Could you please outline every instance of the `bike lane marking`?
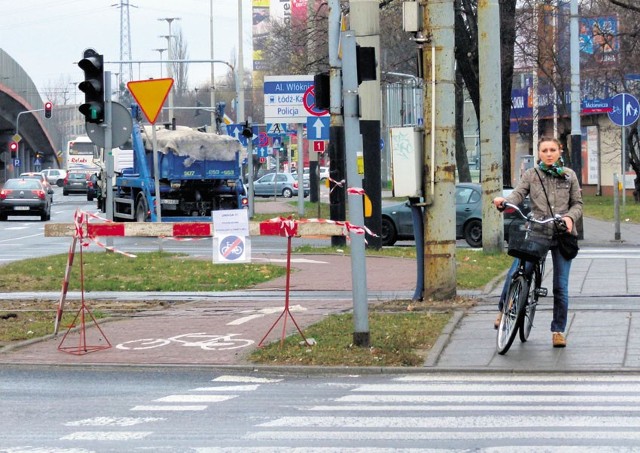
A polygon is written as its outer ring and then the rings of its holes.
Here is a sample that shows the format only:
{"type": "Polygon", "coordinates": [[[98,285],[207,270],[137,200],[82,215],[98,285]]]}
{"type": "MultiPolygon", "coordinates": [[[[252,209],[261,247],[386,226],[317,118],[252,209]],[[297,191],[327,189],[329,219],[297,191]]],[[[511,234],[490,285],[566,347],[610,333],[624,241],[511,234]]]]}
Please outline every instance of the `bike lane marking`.
{"type": "MultiPolygon", "coordinates": [[[[270,314],[281,312],[284,309],[281,307],[271,307],[258,310],[248,310],[240,312],[242,313],[255,313],[250,315],[239,318],[226,324],[227,325],[240,325],[255,319],[258,319],[270,314]]],[[[299,312],[308,310],[300,305],[295,305],[290,307],[290,311],[297,311],[299,312]]]]}

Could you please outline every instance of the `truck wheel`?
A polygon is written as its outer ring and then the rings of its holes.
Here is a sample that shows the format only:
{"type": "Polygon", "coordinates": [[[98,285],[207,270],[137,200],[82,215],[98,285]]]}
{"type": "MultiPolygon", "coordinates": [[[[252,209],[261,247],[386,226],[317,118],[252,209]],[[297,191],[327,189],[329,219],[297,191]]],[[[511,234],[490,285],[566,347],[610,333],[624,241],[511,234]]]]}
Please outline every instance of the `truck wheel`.
{"type": "Polygon", "coordinates": [[[135,218],[136,222],[144,222],[147,220],[148,214],[148,206],[145,198],[144,197],[140,197],[137,202],[136,207],[135,218]]]}

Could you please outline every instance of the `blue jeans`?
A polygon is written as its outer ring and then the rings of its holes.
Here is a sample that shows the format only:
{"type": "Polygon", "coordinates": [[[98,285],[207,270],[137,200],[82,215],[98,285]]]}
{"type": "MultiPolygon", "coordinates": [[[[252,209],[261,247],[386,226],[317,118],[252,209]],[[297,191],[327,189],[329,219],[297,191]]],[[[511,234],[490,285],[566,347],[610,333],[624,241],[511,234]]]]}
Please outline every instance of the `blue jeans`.
{"type": "MultiPolygon", "coordinates": [[[[571,265],[571,260],[567,260],[561,255],[557,247],[554,247],[550,250],[553,264],[553,295],[554,299],[553,318],[551,325],[551,332],[564,332],[566,328],[568,313],[569,298],[568,293],[568,282],[571,265]]],[[[520,259],[515,258],[507,274],[499,301],[498,308],[502,312],[504,301],[506,300],[509,287],[512,277],[519,265],[520,259]]],[[[531,263],[527,263],[527,267],[526,272],[530,270],[531,263]]]]}

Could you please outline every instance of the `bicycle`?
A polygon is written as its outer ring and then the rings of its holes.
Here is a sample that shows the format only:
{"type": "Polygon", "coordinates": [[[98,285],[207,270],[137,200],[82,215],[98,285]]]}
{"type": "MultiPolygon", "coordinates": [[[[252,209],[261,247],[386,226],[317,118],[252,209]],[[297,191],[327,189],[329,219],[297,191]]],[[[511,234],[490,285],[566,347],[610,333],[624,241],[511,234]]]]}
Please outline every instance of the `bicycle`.
{"type": "Polygon", "coordinates": [[[503,304],[501,320],[498,329],[496,340],[497,352],[501,355],[507,354],[518,332],[521,342],[527,341],[531,331],[539,297],[547,297],[547,288],[541,287],[545,266],[546,257],[550,247],[551,239],[548,235],[536,231],[532,228],[533,224],[542,225],[555,222],[559,229],[566,229],[566,225],[559,215],[541,220],[534,219],[532,213],[526,215],[515,205],[505,202],[502,209],[512,208],[527,222],[523,225],[518,223],[510,226],[509,233],[508,254],[519,259],[519,264],[511,279],[506,299],[503,304]]]}

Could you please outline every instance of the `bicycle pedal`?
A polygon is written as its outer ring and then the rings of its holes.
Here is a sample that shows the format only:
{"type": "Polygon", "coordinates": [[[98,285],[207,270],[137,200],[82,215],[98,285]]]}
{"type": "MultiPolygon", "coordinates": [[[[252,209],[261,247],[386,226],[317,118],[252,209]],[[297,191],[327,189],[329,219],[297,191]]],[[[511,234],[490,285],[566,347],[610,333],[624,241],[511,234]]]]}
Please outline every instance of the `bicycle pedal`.
{"type": "Polygon", "coordinates": [[[542,287],[537,290],[536,291],[537,296],[540,297],[546,297],[548,293],[548,292],[547,288],[542,288],[542,287]]]}

